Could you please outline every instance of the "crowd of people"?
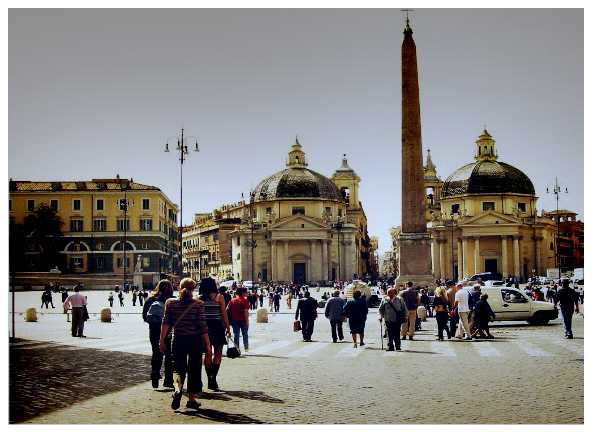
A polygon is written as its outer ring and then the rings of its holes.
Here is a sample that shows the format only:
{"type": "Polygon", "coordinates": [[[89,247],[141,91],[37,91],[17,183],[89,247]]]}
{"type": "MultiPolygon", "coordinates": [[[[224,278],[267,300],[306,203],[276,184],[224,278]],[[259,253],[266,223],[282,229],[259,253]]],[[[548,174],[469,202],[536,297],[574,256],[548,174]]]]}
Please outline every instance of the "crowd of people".
{"type": "MultiPolygon", "coordinates": [[[[307,286],[269,283],[250,289],[234,283],[229,289],[218,285],[213,278],[204,278],[197,284],[191,277],[180,280],[177,296],[174,296],[174,285],[166,279],[160,281],[151,293],[132,287],[132,304],[142,306],[142,317],[149,327],[149,340],[152,351],[150,379],[154,388],[158,388],[163,377],[162,387],[174,389],[171,406],[174,410],[180,408],[183,386],[187,385],[188,400],[185,407],[199,409],[198,395],[203,391],[202,363],[206,373],[208,390],[220,391],[217,379],[221,366],[224,345],[239,348],[241,343],[245,351],[249,351],[249,311],[263,306],[267,297],[269,312],[279,312],[282,296],[286,297],[288,309],[292,309],[292,299],[296,299],[294,331],[302,331],[303,342],[311,342],[319,307],[324,307],[324,314],[330,324],[333,344],[344,340],[343,324],[347,322],[354,349],[365,346],[364,338],[369,309],[365,296],[356,286],[352,292],[352,298],[346,299],[343,283],[335,285],[331,294],[323,293],[321,303],[313,298],[307,286]]],[[[480,279],[471,287],[447,280],[435,289],[433,298],[426,288],[415,287],[412,281],[403,286],[380,283],[378,287],[382,297],[378,310],[382,339],[387,338],[387,351],[401,351],[401,340],[413,341],[423,319],[434,316],[437,326],[436,339],[440,341],[447,339],[471,340],[475,338],[493,339],[489,326],[495,315],[488,302],[488,294],[482,291],[482,283],[480,279]]],[[[545,290],[528,284],[527,291],[536,300],[547,300],[559,305],[562,312],[566,338],[572,338],[572,314],[578,311],[579,296],[566,279],[560,286],[548,286],[545,290]]],[[[81,285],[76,285],[71,296],[63,289],[63,311],[72,310],[72,337],[83,337],[84,323],[88,316],[86,309],[87,298],[80,294],[81,285]]],[[[45,305],[51,303],[51,289],[45,291],[41,298],[45,305]]],[[[123,291],[117,285],[115,291],[123,307],[123,291]]],[[[113,307],[114,297],[110,291],[107,302],[113,307]]]]}

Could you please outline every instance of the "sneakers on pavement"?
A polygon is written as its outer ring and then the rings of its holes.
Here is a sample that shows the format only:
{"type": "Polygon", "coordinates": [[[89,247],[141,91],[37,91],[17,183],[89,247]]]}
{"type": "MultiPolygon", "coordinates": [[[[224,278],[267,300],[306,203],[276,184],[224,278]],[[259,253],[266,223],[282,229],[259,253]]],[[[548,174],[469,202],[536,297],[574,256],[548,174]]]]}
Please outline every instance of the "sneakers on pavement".
{"type": "Polygon", "coordinates": [[[171,407],[174,411],[175,410],[179,409],[182,396],[182,392],[181,391],[177,391],[173,393],[171,407]]]}

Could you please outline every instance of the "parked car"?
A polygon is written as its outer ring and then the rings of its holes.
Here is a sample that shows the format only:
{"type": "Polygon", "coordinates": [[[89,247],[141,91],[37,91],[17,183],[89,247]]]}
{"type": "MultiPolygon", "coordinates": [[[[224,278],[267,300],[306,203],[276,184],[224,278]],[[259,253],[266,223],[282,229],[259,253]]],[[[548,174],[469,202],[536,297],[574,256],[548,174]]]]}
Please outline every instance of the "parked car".
{"type": "Polygon", "coordinates": [[[489,280],[487,281],[486,281],[484,286],[488,288],[490,287],[501,286],[505,286],[505,282],[500,280],[489,280]]]}
{"type": "Polygon", "coordinates": [[[545,325],[551,320],[558,318],[558,309],[552,303],[544,301],[534,301],[527,295],[514,287],[496,286],[489,287],[485,286],[480,290],[484,293],[488,294],[488,302],[496,316],[496,321],[519,321],[523,320],[534,325],[545,325]]]}
{"type": "Polygon", "coordinates": [[[484,282],[494,280],[502,280],[501,275],[495,273],[489,272],[481,272],[483,273],[478,273],[472,276],[467,280],[471,281],[475,281],[479,279],[480,279],[484,282]]]}

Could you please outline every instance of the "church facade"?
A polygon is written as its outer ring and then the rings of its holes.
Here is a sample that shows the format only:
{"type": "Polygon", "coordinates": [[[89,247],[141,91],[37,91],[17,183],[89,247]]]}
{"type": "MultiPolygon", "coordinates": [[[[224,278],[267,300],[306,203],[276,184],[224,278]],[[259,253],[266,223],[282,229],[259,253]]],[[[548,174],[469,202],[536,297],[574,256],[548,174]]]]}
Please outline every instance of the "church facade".
{"type": "Polygon", "coordinates": [[[251,193],[250,201],[241,207],[241,224],[231,235],[233,276],[238,280],[275,281],[290,281],[296,283],[315,283],[334,280],[348,280],[367,276],[374,277],[374,242],[370,240],[367,230],[367,219],[359,198],[359,177],[349,165],[345,156],[341,165],[330,178],[309,169],[305,154],[297,138],[288,154],[285,169],[263,179],[251,193]]]}
{"type": "Polygon", "coordinates": [[[501,274],[503,278],[514,276],[523,280],[535,275],[546,275],[546,269],[555,267],[556,255],[556,227],[551,218],[537,212],[537,197],[531,180],[520,170],[499,160],[494,139],[485,129],[476,142],[475,161],[459,168],[444,181],[439,178],[429,152],[424,169],[424,177],[427,195],[426,218],[432,239],[431,253],[433,274],[436,279],[453,279],[458,280],[483,272],[491,272],[501,274]]]}

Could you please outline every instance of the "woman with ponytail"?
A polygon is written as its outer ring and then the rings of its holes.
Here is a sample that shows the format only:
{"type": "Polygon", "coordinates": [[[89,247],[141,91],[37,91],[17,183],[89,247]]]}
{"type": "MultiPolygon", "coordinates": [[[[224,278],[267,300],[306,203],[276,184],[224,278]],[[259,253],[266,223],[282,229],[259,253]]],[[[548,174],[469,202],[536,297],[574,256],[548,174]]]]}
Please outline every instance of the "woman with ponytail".
{"type": "Polygon", "coordinates": [[[190,278],[184,278],[180,283],[178,299],[169,299],[165,304],[165,309],[160,338],[160,349],[163,353],[166,348],[166,335],[173,326],[173,340],[172,349],[176,374],[177,389],[173,396],[171,407],[175,410],[179,408],[184,384],[187,374],[188,378],[187,390],[189,399],[185,407],[197,409],[201,406],[197,399],[199,394],[202,390],[201,373],[203,351],[205,355],[205,366],[209,367],[212,354],[207,325],[205,320],[204,305],[202,301],[193,299],[196,282],[190,278]]]}
{"type": "Polygon", "coordinates": [[[225,302],[224,298],[218,291],[216,283],[214,279],[208,277],[201,280],[200,285],[201,299],[204,303],[205,313],[209,334],[209,338],[212,346],[213,356],[212,361],[205,360],[205,368],[208,379],[208,389],[215,391],[219,391],[219,387],[216,379],[220,366],[222,358],[223,345],[226,344],[226,336],[230,336],[230,327],[226,311],[225,302]]]}

